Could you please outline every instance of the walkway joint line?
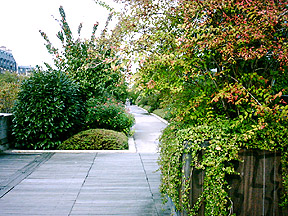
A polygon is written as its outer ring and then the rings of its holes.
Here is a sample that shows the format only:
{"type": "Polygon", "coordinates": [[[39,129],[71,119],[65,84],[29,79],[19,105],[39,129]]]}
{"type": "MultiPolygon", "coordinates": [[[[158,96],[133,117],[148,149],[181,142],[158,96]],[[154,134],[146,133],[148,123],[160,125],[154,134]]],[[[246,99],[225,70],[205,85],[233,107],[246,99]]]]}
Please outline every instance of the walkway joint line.
{"type": "Polygon", "coordinates": [[[32,161],[21,169],[14,173],[8,180],[6,184],[0,191],[0,199],[6,195],[8,193],[16,186],[25,179],[33,172],[42,164],[49,160],[54,154],[55,153],[43,153],[38,157],[40,158],[37,157],[32,161]]]}
{"type": "Polygon", "coordinates": [[[158,209],[155,203],[154,195],[152,191],[151,186],[149,182],[149,179],[146,171],[145,166],[142,159],[141,154],[142,153],[138,153],[138,154],[140,158],[141,163],[145,174],[146,180],[149,188],[149,192],[150,191],[154,206],[155,210],[156,210],[157,216],[159,216],[159,214],[158,209]]]}
{"type": "Polygon", "coordinates": [[[96,153],[93,159],[93,162],[91,164],[91,166],[90,166],[88,171],[81,186],[75,199],[72,206],[70,211],[68,215],[71,215],[73,209],[79,196],[81,192],[81,190],[84,185],[86,181],[86,179],[87,179],[94,164],[97,157],[98,153],[96,153]]]}

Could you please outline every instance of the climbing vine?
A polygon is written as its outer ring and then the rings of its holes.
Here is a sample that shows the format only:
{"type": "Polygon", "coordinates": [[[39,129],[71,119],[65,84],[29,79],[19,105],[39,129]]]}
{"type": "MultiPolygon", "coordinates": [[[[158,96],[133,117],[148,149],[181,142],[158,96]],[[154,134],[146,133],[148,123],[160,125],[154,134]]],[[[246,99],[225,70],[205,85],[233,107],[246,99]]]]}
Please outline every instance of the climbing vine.
{"type": "Polygon", "coordinates": [[[286,193],[283,193],[282,207],[287,205],[287,139],[288,132],[286,128],[288,125],[271,124],[268,129],[257,130],[257,124],[245,121],[245,126],[236,121],[217,119],[204,124],[180,130],[175,125],[171,125],[166,128],[162,136],[160,147],[161,149],[159,163],[161,165],[162,179],[161,191],[172,199],[178,210],[185,210],[191,215],[197,215],[200,208],[205,206],[205,215],[226,215],[232,211],[232,202],[228,195],[230,187],[227,181],[227,175],[237,174],[234,165],[234,161],[240,161],[239,156],[240,149],[244,148],[248,148],[282,152],[283,175],[284,186],[286,193]],[[194,206],[190,206],[189,199],[187,198],[188,190],[182,188],[189,188],[190,178],[186,179],[187,181],[182,181],[184,177],[182,166],[182,160],[183,154],[189,154],[192,158],[190,166],[205,172],[203,192],[194,206]],[[203,156],[199,158],[199,152],[204,151],[203,156]],[[258,144],[263,142],[263,146],[258,144]],[[179,197],[184,197],[180,201],[179,197]],[[189,144],[185,149],[187,143],[189,144]]]}

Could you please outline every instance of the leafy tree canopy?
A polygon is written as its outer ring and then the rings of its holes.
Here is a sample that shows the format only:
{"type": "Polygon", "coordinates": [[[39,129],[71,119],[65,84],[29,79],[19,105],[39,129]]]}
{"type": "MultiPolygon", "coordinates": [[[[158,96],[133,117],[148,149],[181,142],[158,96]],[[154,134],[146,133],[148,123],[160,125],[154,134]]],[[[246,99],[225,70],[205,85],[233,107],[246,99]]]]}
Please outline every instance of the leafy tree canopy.
{"type": "MultiPolygon", "coordinates": [[[[54,66],[59,70],[63,71],[76,81],[80,86],[85,100],[92,96],[103,97],[108,97],[112,96],[119,100],[123,100],[126,98],[127,90],[127,86],[124,75],[125,68],[125,64],[117,54],[120,48],[110,40],[112,36],[107,33],[108,25],[112,17],[112,14],[108,17],[105,28],[101,33],[99,37],[96,37],[96,31],[98,26],[98,22],[93,26],[91,38],[87,40],[81,40],[80,37],[82,26],[81,22],[78,28],[78,32],[79,38],[74,39],[70,27],[67,22],[65,12],[62,6],[59,10],[62,19],[58,20],[61,29],[57,34],[58,39],[61,41],[62,46],[60,49],[53,46],[48,37],[43,31],[39,31],[44,39],[45,39],[48,52],[54,56],[54,66]]],[[[46,64],[47,68],[51,69],[50,65],[46,64]]]]}

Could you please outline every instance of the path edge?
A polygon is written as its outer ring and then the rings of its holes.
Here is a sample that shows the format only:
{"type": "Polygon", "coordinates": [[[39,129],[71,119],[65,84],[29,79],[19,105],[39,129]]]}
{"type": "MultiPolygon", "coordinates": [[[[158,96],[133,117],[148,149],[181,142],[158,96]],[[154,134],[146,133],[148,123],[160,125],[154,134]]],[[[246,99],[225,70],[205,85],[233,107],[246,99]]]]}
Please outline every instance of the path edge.
{"type": "Polygon", "coordinates": [[[5,153],[10,154],[13,153],[25,153],[29,154],[40,153],[136,153],[136,149],[135,142],[133,137],[128,137],[128,143],[129,149],[127,150],[27,150],[9,149],[2,152],[5,153]]]}

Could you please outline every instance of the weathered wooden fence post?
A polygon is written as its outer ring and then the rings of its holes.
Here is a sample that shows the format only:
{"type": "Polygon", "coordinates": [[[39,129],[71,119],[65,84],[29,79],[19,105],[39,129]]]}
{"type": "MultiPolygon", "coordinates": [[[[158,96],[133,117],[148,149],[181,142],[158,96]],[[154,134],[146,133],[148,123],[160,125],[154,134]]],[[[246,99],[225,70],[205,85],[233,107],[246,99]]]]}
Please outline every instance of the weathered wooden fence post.
{"type": "Polygon", "coordinates": [[[235,169],[240,175],[229,176],[228,179],[231,188],[228,192],[233,202],[233,208],[236,215],[245,216],[247,215],[288,216],[288,209],[283,209],[279,206],[280,202],[281,191],[283,191],[281,169],[281,152],[273,152],[254,149],[241,149],[239,153],[240,158],[244,163],[238,162],[235,163],[235,169]]]}
{"type": "MultiPolygon", "coordinates": [[[[233,203],[233,212],[238,216],[246,216],[250,215],[261,216],[288,216],[288,209],[279,207],[282,189],[283,191],[281,168],[281,152],[274,152],[255,149],[241,149],[239,154],[240,159],[244,162],[235,161],[235,171],[241,175],[231,175],[226,178],[231,188],[228,193],[233,203]]],[[[201,170],[194,169],[191,166],[191,156],[187,150],[189,145],[189,141],[184,141],[185,148],[185,152],[182,157],[182,171],[183,175],[182,182],[182,186],[181,191],[185,190],[184,183],[190,179],[189,186],[189,203],[191,207],[196,203],[198,198],[202,192],[205,172],[201,170]]],[[[204,215],[204,205],[203,204],[197,215],[204,215]]],[[[186,209],[178,213],[178,215],[184,216],[188,215],[186,209]]],[[[198,152],[198,156],[200,160],[205,152],[203,151],[198,152]]],[[[201,147],[207,147],[209,140],[201,145],[204,145],[201,147]]],[[[180,194],[180,201],[182,198],[180,194]]]]}

